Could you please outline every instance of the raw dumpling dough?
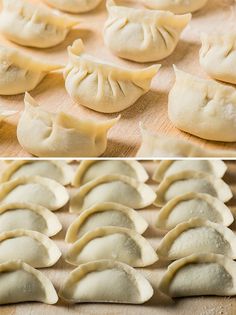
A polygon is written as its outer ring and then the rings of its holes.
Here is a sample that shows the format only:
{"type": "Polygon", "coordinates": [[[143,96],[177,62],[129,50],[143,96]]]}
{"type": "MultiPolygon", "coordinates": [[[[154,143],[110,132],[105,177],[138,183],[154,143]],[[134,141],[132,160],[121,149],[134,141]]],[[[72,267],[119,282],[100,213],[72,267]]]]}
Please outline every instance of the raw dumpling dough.
{"type": "Polygon", "coordinates": [[[230,34],[225,33],[221,34],[202,34],[201,39],[202,43],[202,47],[200,51],[200,64],[209,75],[214,79],[235,84],[236,84],[236,66],[235,68],[236,60],[236,34],[230,34]]]}
{"type": "Polygon", "coordinates": [[[227,296],[236,295],[235,278],[236,262],[221,255],[211,254],[201,254],[197,255],[192,255],[181,259],[173,263],[168,267],[167,271],[161,281],[159,289],[164,293],[172,297],[197,296],[208,295],[227,296]]]}
{"type": "Polygon", "coordinates": [[[135,70],[118,66],[101,61],[90,55],[84,53],[84,47],[81,40],[76,40],[72,46],[68,48],[69,58],[69,63],[64,72],[66,90],[74,101],[96,111],[104,113],[113,113],[121,111],[131,106],[143,95],[149,91],[153,77],[156,75],[161,65],[154,65],[144,69],[135,70]]]}
{"type": "Polygon", "coordinates": [[[181,14],[193,12],[197,11],[204,7],[208,1],[209,0],[143,0],[144,5],[151,9],[160,10],[165,10],[170,11],[176,14],[181,14]]]}
{"type": "Polygon", "coordinates": [[[110,48],[113,53],[122,58],[138,62],[154,62],[168,57],[175,49],[179,40],[181,33],[191,20],[191,14],[187,14],[182,16],[175,16],[172,12],[158,11],[153,11],[146,9],[138,9],[120,6],[116,5],[113,0],[107,0],[107,7],[109,16],[104,29],[104,36],[105,44],[110,48]]]}
{"type": "Polygon", "coordinates": [[[90,120],[85,120],[79,119],[71,115],[61,112],[57,114],[51,113],[41,109],[32,97],[28,94],[25,95],[25,109],[18,123],[17,130],[17,138],[22,147],[27,151],[36,156],[43,157],[97,157],[105,152],[107,145],[107,134],[110,128],[118,122],[119,118],[120,117],[102,122],[98,122],[90,120]]]}
{"type": "Polygon", "coordinates": [[[94,9],[100,4],[102,0],[44,0],[47,4],[51,5],[51,6],[63,11],[71,13],[82,13],[90,11],[94,9]]]}
{"type": "Polygon", "coordinates": [[[62,229],[62,225],[56,215],[46,208],[36,204],[16,202],[14,203],[6,204],[0,206],[0,233],[12,230],[19,229],[31,230],[39,232],[44,234],[50,237],[58,233],[62,229]]]}
{"type": "Polygon", "coordinates": [[[236,142],[236,123],[235,119],[236,111],[236,91],[233,87],[220,84],[212,80],[201,79],[179,70],[175,68],[176,81],[169,95],[168,110],[169,118],[176,127],[184,131],[204,139],[217,141],[232,142],[236,142]]]}
{"type": "Polygon", "coordinates": [[[173,198],[161,209],[156,220],[155,224],[157,228],[166,229],[171,229],[180,223],[187,221],[192,218],[196,217],[211,221],[225,226],[229,226],[234,222],[234,218],[229,208],[222,202],[216,198],[208,194],[204,194],[191,192],[173,198]]]}
{"type": "Polygon", "coordinates": [[[84,185],[75,193],[74,197],[72,197],[70,205],[70,212],[78,212],[86,209],[98,203],[103,202],[115,202],[136,209],[140,209],[146,207],[150,205],[155,201],[156,195],[152,189],[147,185],[136,180],[123,175],[107,175],[98,178],[84,185]]]}
{"type": "Polygon", "coordinates": [[[72,27],[78,24],[78,20],[72,18],[67,15],[57,13],[41,3],[31,2],[28,0],[2,0],[3,6],[0,16],[0,31],[7,39],[20,45],[41,48],[47,48],[55,46],[63,42],[72,27]]]}
{"type": "MultiPolygon", "coordinates": [[[[67,243],[72,243],[76,241],[85,234],[97,228],[105,226],[116,226],[134,230],[140,234],[144,233],[148,226],[148,224],[141,215],[131,208],[122,205],[118,203],[106,202],[104,203],[100,203],[82,212],[72,223],[69,227],[67,231],[65,239],[67,243]]],[[[0,227],[1,225],[1,215],[0,217],[0,227]]]]}
{"type": "Polygon", "coordinates": [[[139,271],[123,263],[117,262],[113,260],[99,260],[101,261],[92,262],[81,265],[70,273],[64,284],[62,286],[59,292],[59,296],[64,300],[70,303],[82,303],[86,302],[115,303],[141,304],[149,300],[153,294],[153,290],[150,284],[139,271]]]}

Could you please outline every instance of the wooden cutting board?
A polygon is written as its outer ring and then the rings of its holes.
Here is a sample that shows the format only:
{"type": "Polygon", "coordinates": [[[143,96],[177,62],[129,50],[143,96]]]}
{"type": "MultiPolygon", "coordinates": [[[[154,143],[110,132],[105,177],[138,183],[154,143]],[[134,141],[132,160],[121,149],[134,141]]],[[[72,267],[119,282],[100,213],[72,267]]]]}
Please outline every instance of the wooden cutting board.
{"type": "MultiPolygon", "coordinates": [[[[202,10],[194,15],[190,24],[183,33],[180,41],[175,51],[171,56],[160,62],[163,66],[153,82],[151,91],[139,99],[136,104],[121,113],[122,117],[119,123],[113,128],[109,134],[108,146],[104,156],[111,157],[120,157],[135,156],[141,141],[139,122],[143,122],[150,130],[183,138],[190,139],[204,147],[222,149],[227,148],[236,150],[236,144],[211,142],[199,139],[177,130],[168,119],[167,110],[168,93],[174,82],[174,75],[172,65],[174,64],[180,69],[202,77],[208,77],[200,67],[198,57],[200,46],[199,36],[201,32],[224,31],[232,32],[236,15],[236,5],[233,0],[209,0],[208,5],[202,10]]],[[[81,21],[80,25],[72,31],[62,44],[53,48],[40,50],[20,47],[20,49],[45,60],[67,63],[67,48],[75,39],[80,38],[84,41],[88,52],[105,60],[113,61],[118,64],[133,67],[141,67],[145,65],[125,61],[114,56],[103,44],[102,29],[107,16],[104,2],[93,12],[77,16],[81,21]]],[[[64,87],[64,81],[61,73],[54,73],[47,76],[42,82],[31,94],[44,108],[52,112],[63,111],[82,118],[106,120],[119,114],[104,114],[98,113],[76,104],[71,100],[64,87]]],[[[19,156],[31,156],[21,148],[16,137],[16,128],[19,114],[0,124],[0,156],[8,157],[19,156]]],[[[10,109],[23,110],[23,94],[18,96],[0,97],[0,105],[10,109]]],[[[120,4],[130,4],[134,6],[141,6],[138,1],[116,1],[120,4]]],[[[13,46],[15,45],[0,37],[0,42],[13,46]]]]}
{"type": "MultiPolygon", "coordinates": [[[[154,295],[150,301],[143,305],[94,304],[84,304],[70,305],[64,304],[60,301],[55,305],[47,305],[39,303],[25,303],[9,306],[0,306],[0,315],[29,315],[27,314],[39,315],[43,314],[52,315],[80,314],[87,315],[171,315],[187,315],[191,314],[198,315],[232,315],[236,314],[236,300],[234,297],[230,298],[226,297],[205,297],[183,298],[173,300],[163,295],[158,289],[158,285],[167,266],[162,263],[158,262],[151,266],[140,270],[147,278],[151,283],[154,289],[154,295]]],[[[149,227],[144,235],[152,245],[156,249],[161,239],[164,234],[153,226],[159,209],[152,207],[147,208],[138,212],[149,222],[149,227]]],[[[62,257],[55,266],[47,269],[40,270],[51,279],[57,290],[63,282],[68,274],[75,267],[67,264],[62,257]]],[[[68,205],[56,213],[58,216],[63,226],[63,230],[59,234],[52,238],[62,251],[64,255],[68,247],[64,240],[66,231],[70,223],[75,219],[76,215],[68,213],[68,205]]],[[[228,203],[235,217],[236,211],[236,162],[227,162],[229,168],[224,179],[231,187],[234,193],[234,198],[228,203]]],[[[155,166],[153,162],[142,162],[151,177],[155,166]]],[[[150,180],[148,183],[155,189],[158,185],[150,180]]],[[[235,231],[236,229],[236,223],[230,227],[235,231]]]]}

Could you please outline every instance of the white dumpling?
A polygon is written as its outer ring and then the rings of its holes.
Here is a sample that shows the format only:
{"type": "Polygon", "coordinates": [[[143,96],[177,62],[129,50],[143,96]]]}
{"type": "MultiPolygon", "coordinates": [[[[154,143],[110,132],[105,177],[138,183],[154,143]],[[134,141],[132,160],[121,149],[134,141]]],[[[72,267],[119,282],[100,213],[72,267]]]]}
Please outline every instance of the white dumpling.
{"type": "Polygon", "coordinates": [[[51,113],[40,108],[33,98],[28,94],[25,95],[25,109],[19,120],[17,128],[17,137],[20,144],[24,149],[35,156],[44,157],[96,157],[102,155],[106,149],[107,145],[107,134],[110,128],[114,126],[118,121],[120,117],[105,121],[96,121],[79,119],[73,116],[63,112],[55,113],[51,113]]]}
{"type": "Polygon", "coordinates": [[[170,11],[176,14],[181,14],[193,12],[197,11],[204,7],[208,1],[209,0],[143,0],[143,4],[149,8],[151,9],[160,10],[165,10],[170,11]]]}
{"type": "Polygon", "coordinates": [[[96,8],[102,1],[103,0],[44,0],[47,4],[60,10],[71,13],[82,13],[90,11],[96,8]]]}
{"type": "Polygon", "coordinates": [[[169,118],[174,125],[179,129],[204,139],[217,141],[232,142],[236,142],[236,124],[235,120],[236,110],[236,91],[233,87],[224,85],[221,84],[212,80],[207,80],[199,78],[179,70],[175,69],[176,81],[169,94],[168,111],[169,118]]]}
{"type": "Polygon", "coordinates": [[[71,47],[68,48],[69,58],[69,63],[65,69],[64,73],[65,81],[65,86],[68,93],[74,101],[93,110],[104,113],[112,113],[119,112],[133,105],[139,98],[150,90],[152,80],[157,73],[161,65],[154,65],[147,68],[137,70],[126,68],[102,61],[92,56],[85,53],[83,44],[81,40],[76,40],[71,47]]]}
{"type": "MultiPolygon", "coordinates": [[[[85,234],[97,228],[105,226],[116,226],[134,230],[140,234],[144,233],[148,226],[148,224],[142,216],[136,211],[131,208],[124,206],[118,203],[107,202],[101,203],[95,205],[90,208],[85,210],[72,222],[67,231],[65,239],[67,243],[73,243],[85,234]]],[[[0,222],[1,227],[1,221],[0,222]]],[[[1,215],[0,219],[1,220],[1,215]]]]}
{"type": "Polygon", "coordinates": [[[117,262],[113,260],[99,260],[101,261],[92,262],[81,265],[70,273],[59,291],[59,296],[64,300],[70,303],[82,303],[86,302],[111,303],[141,304],[149,300],[153,294],[153,290],[150,284],[139,271],[123,263],[117,262]]]}
{"type": "Polygon", "coordinates": [[[172,297],[197,296],[207,295],[226,296],[236,295],[235,279],[236,275],[235,276],[236,262],[222,255],[210,254],[199,254],[197,255],[192,255],[181,259],[171,264],[168,268],[160,283],[159,289],[164,293],[172,297]]]}
{"type": "Polygon", "coordinates": [[[154,11],[146,9],[139,9],[121,6],[116,5],[113,0],[107,0],[107,7],[109,16],[104,29],[104,37],[105,43],[113,53],[122,58],[138,62],[154,62],[168,57],[175,49],[179,40],[181,33],[191,20],[191,14],[187,14],[182,16],[175,16],[172,12],[158,11],[154,11]]]}
{"type": "Polygon", "coordinates": [[[123,175],[107,175],[98,178],[82,186],[77,191],[71,200],[70,207],[70,212],[78,212],[82,210],[86,209],[98,203],[103,202],[115,202],[136,209],[140,209],[146,207],[150,205],[155,201],[156,195],[152,189],[147,185],[136,180],[123,175]]]}

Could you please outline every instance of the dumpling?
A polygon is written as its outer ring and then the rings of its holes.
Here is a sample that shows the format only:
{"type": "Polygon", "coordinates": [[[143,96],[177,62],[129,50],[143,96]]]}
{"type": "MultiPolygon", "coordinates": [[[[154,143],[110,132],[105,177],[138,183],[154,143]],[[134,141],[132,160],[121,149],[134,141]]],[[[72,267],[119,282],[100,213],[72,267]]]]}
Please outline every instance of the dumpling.
{"type": "Polygon", "coordinates": [[[232,142],[236,142],[236,125],[235,121],[236,109],[236,91],[233,87],[220,84],[212,80],[204,80],[179,70],[175,69],[176,81],[169,95],[168,110],[169,120],[179,129],[204,139],[217,141],[232,142]]]}
{"type": "Polygon", "coordinates": [[[20,144],[25,150],[36,156],[43,157],[96,157],[102,155],[106,149],[107,145],[107,134],[110,128],[114,126],[118,121],[119,117],[109,120],[100,122],[89,120],[85,120],[79,119],[71,115],[61,112],[54,114],[41,109],[32,97],[28,94],[25,95],[25,109],[18,123],[17,130],[17,137],[20,144]]]}
{"type": "Polygon", "coordinates": [[[37,161],[33,160],[15,160],[4,170],[1,176],[1,182],[3,182],[18,178],[24,176],[40,176],[48,178],[53,179],[63,185],[67,185],[70,184],[74,174],[73,168],[63,161],[51,160],[41,160],[37,161]]]}
{"type": "Polygon", "coordinates": [[[150,205],[155,201],[156,195],[154,191],[147,185],[136,180],[123,175],[107,175],[98,178],[82,186],[77,191],[71,200],[70,207],[70,212],[78,212],[86,209],[98,203],[105,202],[112,202],[119,203],[126,206],[136,209],[144,208],[150,205]]]}
{"type": "Polygon", "coordinates": [[[81,185],[85,184],[101,176],[108,175],[115,175],[113,174],[124,175],[133,178],[142,182],[146,182],[149,177],[144,167],[138,161],[130,160],[86,160],[81,162],[77,169],[75,176],[73,180],[72,185],[77,187],[81,185]]]}
{"type": "Polygon", "coordinates": [[[74,265],[78,265],[92,261],[103,259],[111,259],[123,262],[134,267],[143,267],[154,264],[158,259],[157,254],[147,240],[135,231],[121,227],[108,226],[106,227],[100,227],[87,233],[74,243],[67,252],[65,257],[66,261],[74,265]]]}
{"type": "Polygon", "coordinates": [[[62,226],[59,220],[56,215],[46,208],[36,204],[17,202],[11,203],[0,206],[0,233],[12,230],[19,229],[31,230],[39,232],[44,234],[50,237],[57,234],[62,228],[62,226]]]}
{"type": "Polygon", "coordinates": [[[191,192],[173,198],[162,208],[158,214],[155,225],[158,228],[170,230],[180,223],[187,221],[192,218],[196,217],[211,221],[225,226],[228,226],[232,224],[234,220],[234,218],[229,208],[222,202],[216,198],[208,194],[204,194],[191,192]]]}
{"type": "Polygon", "coordinates": [[[25,230],[11,230],[13,231],[4,232],[0,234],[0,264],[11,260],[18,259],[23,261],[27,263],[36,268],[42,268],[49,267],[55,264],[59,259],[61,255],[61,252],[52,240],[43,234],[35,231],[25,230]]]}
{"type": "Polygon", "coordinates": [[[51,6],[63,11],[71,13],[82,13],[90,11],[94,9],[100,4],[102,0],[44,0],[45,2],[51,6]]]}
{"type": "Polygon", "coordinates": [[[187,14],[182,16],[175,16],[172,12],[158,11],[153,11],[145,9],[139,9],[120,6],[116,5],[113,0],[107,0],[107,7],[109,16],[104,29],[104,38],[106,46],[115,54],[119,57],[138,62],[154,62],[168,57],[175,49],[179,40],[181,33],[191,20],[191,14],[187,14]]]}
{"type": "Polygon", "coordinates": [[[22,177],[0,184],[0,203],[3,204],[19,202],[26,202],[38,204],[47,208],[51,210],[57,210],[65,205],[69,200],[69,195],[66,189],[61,185],[55,181],[51,179],[46,178],[37,176],[31,177],[22,177]]]}
{"type": "MultiPolygon", "coordinates": [[[[66,234],[65,240],[69,243],[74,243],[81,237],[88,232],[100,227],[107,226],[116,226],[134,230],[138,233],[143,234],[147,228],[148,224],[144,218],[131,208],[122,205],[118,203],[104,202],[95,205],[88,209],[83,211],[72,223],[69,227],[66,234]]],[[[1,225],[1,215],[0,217],[0,227],[1,225]]]]}
{"type": "Polygon", "coordinates": [[[6,109],[2,107],[2,109],[0,106],[0,123],[7,118],[18,113],[17,111],[11,110],[6,109]]]}
{"type": "Polygon", "coordinates": [[[220,178],[223,177],[227,169],[226,165],[223,161],[219,160],[166,160],[162,160],[157,166],[154,172],[153,179],[154,180],[158,182],[161,182],[164,178],[168,176],[173,175],[182,171],[188,171],[186,170],[204,172],[215,176],[220,178]]]}
{"type": "Polygon", "coordinates": [[[0,31],[7,39],[20,45],[41,48],[47,48],[55,46],[63,42],[72,27],[78,24],[78,20],[70,17],[64,14],[57,13],[41,3],[31,2],[28,0],[2,0],[3,6],[0,16],[0,31]]]}
{"type": "Polygon", "coordinates": [[[135,70],[118,66],[101,61],[92,56],[85,53],[83,43],[81,40],[76,40],[71,47],[68,48],[69,58],[69,63],[65,69],[64,73],[66,90],[73,100],[78,103],[96,111],[104,113],[113,113],[121,111],[131,106],[143,95],[149,91],[151,84],[151,82],[161,66],[159,65],[154,65],[144,69],[135,70]]]}
{"type": "Polygon", "coordinates": [[[176,14],[181,14],[198,11],[199,10],[205,6],[208,1],[208,0],[158,0],[143,0],[143,4],[149,8],[151,9],[160,10],[165,10],[170,11],[176,14]]]}
{"type": "Polygon", "coordinates": [[[197,255],[192,255],[181,259],[171,264],[163,277],[159,287],[162,292],[172,297],[197,296],[207,295],[226,296],[236,295],[235,278],[235,274],[236,262],[222,255],[210,254],[199,254],[197,255]]]}
{"type": "Polygon", "coordinates": [[[50,280],[41,272],[35,269],[29,265],[18,260],[15,260],[0,264],[0,304],[9,304],[23,302],[41,302],[49,304],[53,304],[57,303],[58,299],[57,293],[52,284],[50,280]]]}
{"type": "Polygon", "coordinates": [[[230,229],[219,224],[218,224],[198,218],[194,218],[188,221],[178,224],[175,228],[168,232],[162,240],[158,247],[157,252],[158,256],[164,259],[169,260],[174,260],[182,258],[188,256],[192,254],[209,253],[219,254],[224,255],[233,259],[236,259],[236,235],[230,229]]]}
{"type": "Polygon", "coordinates": [[[236,84],[235,64],[236,60],[236,34],[229,34],[225,33],[219,34],[207,34],[203,33],[201,37],[202,45],[200,52],[200,63],[204,70],[214,79],[235,84],[236,84]]]}
{"type": "Polygon", "coordinates": [[[81,265],[71,272],[59,291],[59,296],[64,300],[70,303],[82,303],[86,302],[111,303],[141,304],[149,300],[153,294],[153,290],[150,284],[139,271],[123,263],[112,260],[102,260],[81,265]]]}
{"type": "Polygon", "coordinates": [[[230,188],[223,180],[208,174],[200,172],[192,171],[183,171],[181,172],[164,178],[158,187],[157,192],[156,190],[157,197],[154,203],[157,206],[162,206],[173,198],[188,192],[205,193],[217,198],[222,201],[225,202],[229,201],[233,196],[232,192],[230,188]]]}

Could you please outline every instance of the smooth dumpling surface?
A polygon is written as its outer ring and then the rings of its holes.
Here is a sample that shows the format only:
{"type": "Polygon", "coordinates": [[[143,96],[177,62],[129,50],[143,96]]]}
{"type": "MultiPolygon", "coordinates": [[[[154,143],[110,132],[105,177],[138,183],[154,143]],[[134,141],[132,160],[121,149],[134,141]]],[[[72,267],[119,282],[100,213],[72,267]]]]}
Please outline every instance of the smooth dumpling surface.
{"type": "Polygon", "coordinates": [[[180,223],[196,217],[214,222],[226,226],[232,225],[234,218],[229,208],[222,202],[216,198],[208,194],[204,194],[191,192],[173,198],[162,208],[158,214],[155,225],[158,228],[170,230],[180,223]]]}
{"type": "Polygon", "coordinates": [[[54,304],[58,301],[58,297],[56,291],[53,286],[51,282],[44,274],[27,264],[20,261],[15,260],[0,264],[0,304],[9,304],[23,302],[41,302],[49,304],[54,304]]]}
{"type": "Polygon", "coordinates": [[[3,172],[1,176],[1,182],[3,182],[18,178],[24,176],[40,176],[52,179],[58,182],[63,185],[67,185],[70,184],[74,174],[73,168],[69,165],[63,161],[43,160],[39,161],[27,160],[17,160],[19,161],[14,161],[9,165],[6,168],[3,172]]]}
{"type": "Polygon", "coordinates": [[[44,157],[97,157],[105,152],[107,145],[107,134],[110,128],[114,126],[118,122],[119,118],[103,121],[82,120],[63,112],[60,112],[56,114],[48,112],[40,108],[33,98],[28,94],[26,94],[25,101],[25,109],[19,120],[17,128],[17,137],[19,142],[24,149],[35,156],[44,157]]]}
{"type": "Polygon", "coordinates": [[[153,290],[149,282],[144,278],[142,274],[131,267],[123,263],[117,262],[113,260],[102,260],[81,265],[71,272],[60,289],[59,296],[64,300],[71,303],[98,302],[117,303],[141,304],[149,300],[153,294],[153,290]]]}
{"type": "Polygon", "coordinates": [[[168,268],[160,284],[160,290],[164,293],[172,297],[196,296],[207,295],[227,296],[236,295],[235,277],[236,263],[232,260],[221,255],[211,254],[201,254],[197,255],[192,255],[181,259],[171,264],[168,268]]]}
{"type": "Polygon", "coordinates": [[[64,73],[65,81],[65,86],[67,91],[74,101],[96,111],[104,113],[113,113],[121,111],[131,106],[143,95],[148,92],[151,86],[151,82],[153,78],[157,73],[161,65],[156,65],[148,67],[149,68],[135,70],[118,66],[101,61],[90,55],[84,53],[84,47],[81,40],[76,40],[71,47],[68,48],[69,58],[69,63],[65,69],[64,73]]]}
{"type": "Polygon", "coordinates": [[[25,230],[11,230],[13,231],[4,232],[0,234],[0,264],[11,260],[18,259],[23,261],[27,263],[36,268],[42,268],[49,267],[55,264],[59,259],[61,255],[60,251],[53,241],[43,234],[35,231],[25,230]]]}
{"type": "Polygon", "coordinates": [[[187,14],[182,16],[175,16],[172,12],[158,11],[153,11],[146,9],[139,9],[115,5],[114,0],[107,0],[107,7],[109,16],[104,29],[104,36],[105,44],[110,48],[113,53],[122,58],[138,62],[154,62],[165,58],[173,52],[179,40],[181,33],[190,21],[191,19],[191,14],[187,14]]]}
{"type": "Polygon", "coordinates": [[[148,185],[144,184],[126,176],[120,175],[107,175],[98,178],[84,185],[75,193],[74,197],[72,197],[70,207],[70,212],[78,212],[85,209],[89,208],[97,203],[104,202],[112,202],[119,203],[126,206],[136,209],[140,209],[146,207],[154,202],[156,195],[152,189],[148,185]]]}
{"type": "Polygon", "coordinates": [[[41,3],[31,2],[28,0],[3,0],[3,7],[0,16],[0,32],[9,40],[21,45],[40,48],[46,48],[55,46],[64,41],[70,29],[78,23],[78,21],[66,15],[56,13],[51,9],[41,3]]]}
{"type": "Polygon", "coordinates": [[[44,0],[45,2],[51,6],[63,11],[71,13],[82,13],[90,11],[94,9],[100,4],[102,0],[44,0]]]}
{"type": "Polygon", "coordinates": [[[198,218],[194,218],[186,222],[181,223],[177,225],[174,229],[168,232],[162,240],[158,247],[157,252],[158,256],[168,260],[174,260],[178,259],[194,254],[207,253],[211,253],[224,255],[234,259],[236,258],[236,237],[235,233],[228,228],[218,224],[198,218]]]}
{"type": "Polygon", "coordinates": [[[221,84],[212,80],[208,80],[202,79],[179,70],[175,69],[176,81],[169,95],[168,108],[168,115],[173,124],[179,129],[204,139],[217,141],[232,142],[236,142],[236,125],[235,121],[236,109],[236,90],[232,87],[221,84]]]}
{"type": "Polygon", "coordinates": [[[202,34],[201,38],[202,46],[200,52],[200,63],[203,68],[213,79],[215,79],[234,84],[236,84],[235,64],[236,62],[236,34],[228,34],[224,33],[222,34],[202,34]]]}
{"type": "Polygon", "coordinates": [[[0,233],[12,230],[19,229],[23,229],[36,231],[44,234],[48,236],[52,236],[58,233],[62,229],[62,225],[56,215],[49,210],[43,207],[36,204],[15,202],[0,206],[0,233]]]}
{"type": "Polygon", "coordinates": [[[144,220],[142,216],[137,213],[138,212],[130,208],[122,205],[118,203],[107,202],[103,203],[100,203],[82,212],[75,221],[72,222],[67,231],[65,241],[71,243],[77,241],[80,237],[89,232],[97,228],[105,226],[116,226],[134,230],[138,233],[142,234],[148,228],[148,223],[144,220]]]}
{"type": "Polygon", "coordinates": [[[102,161],[90,160],[92,161],[86,160],[88,161],[82,161],[78,167],[74,178],[72,184],[77,187],[97,178],[101,176],[114,174],[123,175],[133,178],[139,181],[143,182],[147,181],[149,177],[145,169],[142,164],[137,161],[125,160],[100,160],[102,161]]]}
{"type": "Polygon", "coordinates": [[[219,199],[224,202],[229,201],[233,196],[230,188],[223,180],[208,174],[200,172],[192,171],[182,171],[182,172],[169,176],[163,179],[158,188],[156,192],[157,196],[155,203],[158,206],[162,206],[173,198],[186,193],[190,192],[203,193],[208,194],[219,199]]]}
{"type": "Polygon", "coordinates": [[[26,202],[38,204],[47,208],[51,210],[56,210],[62,207],[67,203],[69,199],[69,195],[66,189],[61,185],[54,180],[37,176],[31,177],[22,177],[0,184],[0,203],[3,204],[17,202],[26,202]]]}
{"type": "Polygon", "coordinates": [[[176,14],[182,14],[187,13],[194,12],[199,10],[205,6],[208,0],[176,0],[143,0],[144,5],[151,9],[160,10],[165,10],[170,11],[176,14]]]}

